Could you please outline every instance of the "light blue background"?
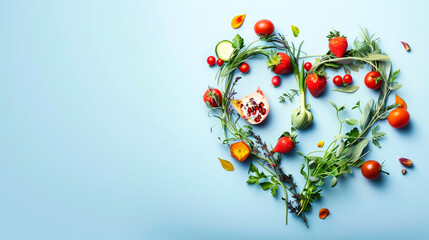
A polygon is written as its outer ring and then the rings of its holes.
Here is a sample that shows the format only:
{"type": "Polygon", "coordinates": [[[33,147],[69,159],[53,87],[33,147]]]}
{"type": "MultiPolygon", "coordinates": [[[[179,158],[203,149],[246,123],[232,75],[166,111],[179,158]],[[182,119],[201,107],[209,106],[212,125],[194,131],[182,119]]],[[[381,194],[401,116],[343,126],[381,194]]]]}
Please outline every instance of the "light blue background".
{"type": "MultiPolygon", "coordinates": [[[[429,212],[428,204],[427,113],[427,72],[429,5],[423,1],[269,1],[150,1],[2,1],[0,9],[0,239],[287,239],[386,239],[421,238],[429,233],[427,219],[429,212]],[[348,37],[350,45],[357,36],[361,25],[382,39],[378,44],[393,59],[393,67],[402,69],[399,80],[405,86],[397,92],[407,101],[412,118],[408,128],[396,130],[383,121],[380,128],[389,135],[381,141],[382,149],[372,148],[369,158],[387,162],[385,169],[391,173],[378,181],[370,182],[362,177],[358,169],[350,176],[341,179],[335,189],[323,188],[323,200],[317,202],[308,217],[310,229],[290,214],[289,226],[284,225],[284,204],[279,198],[273,199],[268,192],[246,184],[248,164],[233,161],[226,147],[218,143],[219,127],[212,133],[208,130],[217,120],[208,117],[202,96],[208,85],[215,86],[214,76],[217,69],[207,67],[206,58],[213,54],[216,42],[241,34],[247,43],[256,39],[252,25],[261,18],[270,18],[278,31],[291,37],[290,24],[298,26],[301,31],[299,38],[292,41],[305,40],[303,50],[310,54],[322,54],[327,51],[326,35],[333,27],[348,37]],[[402,176],[396,156],[410,157],[416,165],[402,176]],[[248,13],[243,26],[236,30],[229,27],[232,16],[248,13]],[[217,156],[232,161],[236,168],[235,172],[227,172],[221,168],[217,156]],[[317,217],[320,207],[328,207],[332,214],[323,221],[317,217]],[[410,43],[412,51],[407,54],[400,43],[401,39],[410,43]]],[[[251,71],[240,81],[238,98],[247,94],[260,86],[270,101],[271,111],[266,123],[254,130],[272,145],[280,133],[290,128],[290,113],[298,104],[297,98],[292,104],[279,104],[277,98],[283,91],[297,87],[293,76],[284,77],[280,88],[271,87],[270,81],[272,74],[267,70],[263,59],[250,60],[251,71]]],[[[324,95],[316,99],[306,94],[316,120],[309,130],[299,132],[299,150],[305,152],[315,150],[318,140],[329,142],[336,133],[338,127],[328,100],[346,104],[350,108],[359,98],[364,102],[378,94],[366,88],[362,82],[365,71],[353,74],[355,84],[362,88],[352,95],[330,91],[333,87],[330,80],[324,95]]],[[[298,170],[303,160],[294,154],[285,155],[283,165],[287,172],[294,173],[299,186],[304,185],[298,170]]],[[[357,116],[352,111],[342,116],[357,116]]]]}

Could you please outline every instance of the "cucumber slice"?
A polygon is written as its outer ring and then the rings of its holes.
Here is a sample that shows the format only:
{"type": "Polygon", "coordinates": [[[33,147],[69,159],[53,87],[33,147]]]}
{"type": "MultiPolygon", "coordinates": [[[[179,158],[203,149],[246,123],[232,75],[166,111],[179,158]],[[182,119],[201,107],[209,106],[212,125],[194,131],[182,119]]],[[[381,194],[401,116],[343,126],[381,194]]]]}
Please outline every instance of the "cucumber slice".
{"type": "Polygon", "coordinates": [[[223,40],[217,44],[215,49],[217,57],[225,62],[229,61],[234,50],[234,48],[231,42],[227,40],[223,40]]]}

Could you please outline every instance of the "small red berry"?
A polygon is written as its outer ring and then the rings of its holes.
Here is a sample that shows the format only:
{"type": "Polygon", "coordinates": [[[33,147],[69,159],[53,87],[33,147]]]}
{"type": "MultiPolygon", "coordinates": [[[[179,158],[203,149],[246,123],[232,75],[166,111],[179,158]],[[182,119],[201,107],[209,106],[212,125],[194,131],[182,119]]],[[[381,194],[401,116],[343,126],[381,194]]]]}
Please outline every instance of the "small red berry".
{"type": "Polygon", "coordinates": [[[275,76],[273,77],[272,78],[272,84],[276,87],[280,85],[281,80],[279,76],[275,76]]]}
{"type": "Polygon", "coordinates": [[[207,64],[208,62],[209,66],[213,66],[215,64],[216,60],[213,56],[209,56],[207,59],[207,64]]]}
{"type": "Polygon", "coordinates": [[[245,73],[249,72],[250,69],[249,64],[245,63],[242,63],[239,68],[239,71],[243,73],[245,73]]]}
{"type": "Polygon", "coordinates": [[[308,71],[312,68],[312,64],[310,62],[306,62],[304,65],[304,69],[307,71],[308,71]]]}
{"type": "Polygon", "coordinates": [[[349,84],[353,82],[352,81],[353,79],[351,75],[347,74],[348,75],[344,75],[343,79],[345,83],[349,84]]]}
{"type": "Polygon", "coordinates": [[[342,84],[343,82],[343,80],[341,76],[338,75],[333,78],[333,83],[338,86],[342,84]]]}
{"type": "Polygon", "coordinates": [[[216,63],[218,64],[216,65],[222,66],[224,62],[223,61],[222,59],[217,59],[216,63]]]}

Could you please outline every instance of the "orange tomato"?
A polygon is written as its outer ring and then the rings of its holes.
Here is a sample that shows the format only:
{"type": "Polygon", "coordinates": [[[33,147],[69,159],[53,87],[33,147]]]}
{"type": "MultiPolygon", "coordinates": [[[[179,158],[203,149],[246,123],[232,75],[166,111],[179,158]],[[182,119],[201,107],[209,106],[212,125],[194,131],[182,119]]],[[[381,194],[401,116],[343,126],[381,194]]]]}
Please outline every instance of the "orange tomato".
{"type": "Polygon", "coordinates": [[[400,108],[399,108],[391,111],[388,116],[388,121],[391,126],[395,128],[400,128],[404,127],[408,124],[410,119],[410,115],[407,110],[400,108]]]}

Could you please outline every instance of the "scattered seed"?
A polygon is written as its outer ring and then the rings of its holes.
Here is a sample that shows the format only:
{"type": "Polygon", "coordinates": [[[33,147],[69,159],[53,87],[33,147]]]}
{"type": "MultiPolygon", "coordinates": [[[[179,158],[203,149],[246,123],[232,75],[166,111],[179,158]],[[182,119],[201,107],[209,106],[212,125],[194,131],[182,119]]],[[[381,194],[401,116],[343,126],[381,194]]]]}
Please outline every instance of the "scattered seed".
{"type": "Polygon", "coordinates": [[[406,169],[402,169],[401,171],[402,175],[404,175],[408,172],[407,171],[406,169]]]}
{"type": "Polygon", "coordinates": [[[325,208],[321,208],[319,211],[319,218],[324,219],[330,214],[330,213],[329,209],[325,208]]]}
{"type": "Polygon", "coordinates": [[[324,146],[324,141],[322,140],[318,142],[317,145],[319,148],[320,148],[324,146]]]}
{"type": "Polygon", "coordinates": [[[398,157],[399,161],[403,166],[407,167],[411,167],[413,164],[412,160],[406,158],[402,158],[398,157]]]}

